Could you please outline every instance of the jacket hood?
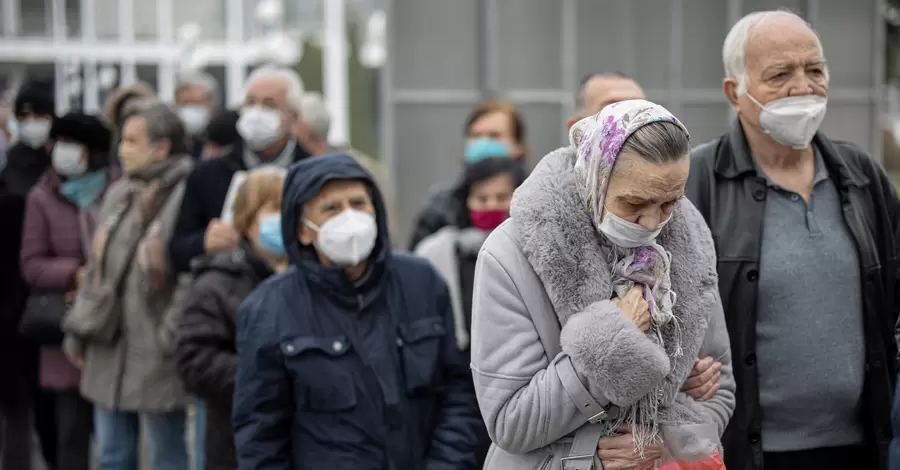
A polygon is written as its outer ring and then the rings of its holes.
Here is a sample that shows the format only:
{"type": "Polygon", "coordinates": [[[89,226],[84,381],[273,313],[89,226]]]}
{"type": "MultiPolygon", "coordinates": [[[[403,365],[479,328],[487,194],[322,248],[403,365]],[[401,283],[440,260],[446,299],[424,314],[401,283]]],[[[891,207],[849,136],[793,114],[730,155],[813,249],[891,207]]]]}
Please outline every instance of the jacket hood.
{"type": "Polygon", "coordinates": [[[282,201],[282,234],[286,250],[292,263],[300,267],[299,271],[319,281],[356,295],[356,289],[379,282],[386,263],[390,256],[390,244],[387,226],[385,204],[372,175],[351,157],[345,153],[336,153],[328,155],[301,160],[290,167],[285,183],[282,201]],[[366,276],[362,286],[352,286],[341,268],[327,267],[320,264],[313,246],[302,246],[296,237],[303,217],[302,210],[304,204],[318,195],[324,185],[332,180],[361,180],[368,186],[375,209],[378,235],[375,245],[369,259],[370,271],[366,276]]]}

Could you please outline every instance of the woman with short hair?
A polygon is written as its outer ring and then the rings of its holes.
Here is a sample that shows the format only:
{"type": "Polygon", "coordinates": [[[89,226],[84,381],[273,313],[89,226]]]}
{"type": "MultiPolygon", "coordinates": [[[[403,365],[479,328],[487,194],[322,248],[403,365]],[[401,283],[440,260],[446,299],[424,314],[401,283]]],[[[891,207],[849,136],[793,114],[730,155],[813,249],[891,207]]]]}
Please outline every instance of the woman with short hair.
{"type": "Polygon", "coordinates": [[[180,204],[186,180],[192,168],[192,159],[187,152],[185,131],[178,116],[165,103],[143,103],[125,117],[118,152],[125,175],[112,189],[104,202],[83,281],[79,287],[74,305],[62,323],[67,336],[64,347],[71,360],[82,367],[81,393],[94,404],[95,438],[100,470],[137,470],[142,419],[148,437],[149,460],[154,470],[187,470],[188,464],[185,440],[185,407],[190,401],[177,375],[173,353],[165,337],[163,326],[172,322],[177,309],[170,309],[175,288],[173,271],[166,248],[180,204]]]}
{"type": "Polygon", "coordinates": [[[715,250],[703,217],[683,195],[690,164],[690,141],[685,127],[663,107],[643,100],[630,100],[607,106],[601,113],[581,120],[570,129],[570,146],[546,155],[513,197],[509,218],[485,241],[477,263],[473,309],[472,368],[481,411],[494,444],[487,458],[485,469],[564,468],[652,469],[661,454],[660,425],[706,424],[722,435],[735,406],[728,337],[717,287],[715,250]],[[696,401],[681,391],[697,357],[712,356],[722,363],[720,387],[708,401],[696,401]]]}
{"type": "Polygon", "coordinates": [[[179,327],[176,355],[180,375],[187,388],[205,401],[207,408],[204,449],[206,470],[234,470],[236,465],[231,416],[237,358],[235,340],[235,320],[238,308],[246,296],[260,283],[275,273],[283,271],[287,266],[287,259],[282,240],[280,207],[286,171],[277,167],[264,167],[250,172],[238,190],[233,207],[233,225],[242,238],[236,250],[212,254],[193,262],[194,283],[187,298],[179,327]]]}

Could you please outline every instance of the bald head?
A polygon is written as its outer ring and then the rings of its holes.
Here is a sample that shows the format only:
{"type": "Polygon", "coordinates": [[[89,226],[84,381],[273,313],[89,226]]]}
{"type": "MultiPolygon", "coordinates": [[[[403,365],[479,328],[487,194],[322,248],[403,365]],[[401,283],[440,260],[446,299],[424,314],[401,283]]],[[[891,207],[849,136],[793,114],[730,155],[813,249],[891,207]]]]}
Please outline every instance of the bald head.
{"type": "Polygon", "coordinates": [[[632,78],[620,73],[598,73],[584,79],[576,98],[576,104],[577,108],[576,115],[569,119],[568,126],[570,127],[581,118],[599,113],[603,108],[612,103],[633,99],[642,99],[646,97],[643,90],[632,78]]]}

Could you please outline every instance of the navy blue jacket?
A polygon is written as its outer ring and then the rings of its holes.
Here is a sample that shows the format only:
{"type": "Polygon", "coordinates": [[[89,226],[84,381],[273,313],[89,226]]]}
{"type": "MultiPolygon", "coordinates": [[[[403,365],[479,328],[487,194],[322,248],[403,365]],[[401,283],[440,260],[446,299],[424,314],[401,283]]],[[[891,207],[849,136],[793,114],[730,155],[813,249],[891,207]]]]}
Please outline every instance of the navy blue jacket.
{"type": "Polygon", "coordinates": [[[371,176],[348,155],[338,154],[303,161],[292,165],[286,181],[282,206],[283,235],[292,264],[286,271],[267,280],[244,301],[238,313],[237,340],[238,361],[233,416],[239,470],[371,470],[474,469],[477,432],[480,420],[467,362],[459,355],[453,332],[450,301],[446,285],[426,261],[390,250],[384,204],[371,176]],[[341,269],[325,267],[318,262],[313,248],[301,246],[296,236],[303,203],[317,195],[326,182],[336,179],[358,179],[370,185],[380,233],[362,282],[350,283],[341,269]]]}

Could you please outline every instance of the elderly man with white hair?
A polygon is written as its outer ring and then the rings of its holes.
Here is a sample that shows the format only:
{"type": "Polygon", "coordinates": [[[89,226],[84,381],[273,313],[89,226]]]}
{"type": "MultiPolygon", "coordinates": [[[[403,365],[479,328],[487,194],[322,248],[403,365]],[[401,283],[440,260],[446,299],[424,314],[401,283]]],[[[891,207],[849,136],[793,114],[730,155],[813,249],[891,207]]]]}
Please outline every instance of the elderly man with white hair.
{"type": "Polygon", "coordinates": [[[197,71],[191,71],[180,74],[177,79],[175,91],[175,105],[178,113],[192,142],[192,155],[196,158],[200,158],[203,148],[204,135],[211,118],[217,110],[219,105],[219,86],[217,81],[208,73],[197,71]]]}
{"type": "Polygon", "coordinates": [[[230,222],[231,206],[237,190],[248,170],[264,165],[284,167],[310,156],[309,151],[297,139],[293,132],[301,115],[301,99],[304,92],[302,81],[293,69],[271,66],[264,66],[252,72],[246,82],[245,97],[236,126],[241,141],[220,158],[204,161],[198,165],[188,180],[181,210],[170,245],[171,256],[180,272],[189,270],[191,260],[199,256],[234,249],[240,238],[230,222]]]}
{"type": "Polygon", "coordinates": [[[738,115],[729,133],[694,150],[687,195],[706,218],[717,247],[719,285],[731,340],[738,404],[723,440],[728,470],[885,469],[897,345],[891,334],[898,310],[898,244],[900,240],[900,200],[882,167],[856,145],[831,139],[818,131],[827,107],[829,75],[822,46],[816,34],[803,19],[785,10],[751,13],[736,23],[724,41],[723,56],[726,74],[722,90],[738,115]]]}

